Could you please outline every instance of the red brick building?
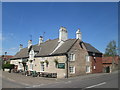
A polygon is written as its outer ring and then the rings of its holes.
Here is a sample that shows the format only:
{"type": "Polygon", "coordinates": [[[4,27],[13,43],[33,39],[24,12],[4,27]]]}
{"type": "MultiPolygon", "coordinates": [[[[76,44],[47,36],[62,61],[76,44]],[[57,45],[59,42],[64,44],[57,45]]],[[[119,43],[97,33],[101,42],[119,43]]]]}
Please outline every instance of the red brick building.
{"type": "Polygon", "coordinates": [[[102,60],[103,72],[107,72],[108,73],[118,69],[118,64],[120,60],[120,57],[118,56],[114,56],[116,57],[103,57],[102,60]]]}
{"type": "Polygon", "coordinates": [[[102,57],[94,57],[96,58],[92,57],[92,73],[101,73],[102,71],[102,57]]]}
{"type": "Polygon", "coordinates": [[[0,58],[1,60],[5,61],[5,62],[10,60],[10,58],[14,57],[11,55],[1,55],[0,58]]]}

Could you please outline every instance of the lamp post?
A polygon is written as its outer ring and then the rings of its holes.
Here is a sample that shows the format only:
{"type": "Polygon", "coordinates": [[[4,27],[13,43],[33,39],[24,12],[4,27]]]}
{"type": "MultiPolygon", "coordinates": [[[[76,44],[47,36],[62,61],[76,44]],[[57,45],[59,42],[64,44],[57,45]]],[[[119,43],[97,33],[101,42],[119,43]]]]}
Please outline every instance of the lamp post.
{"type": "Polygon", "coordinates": [[[7,52],[5,52],[4,58],[4,62],[6,65],[6,60],[7,60],[6,56],[7,52]]]}

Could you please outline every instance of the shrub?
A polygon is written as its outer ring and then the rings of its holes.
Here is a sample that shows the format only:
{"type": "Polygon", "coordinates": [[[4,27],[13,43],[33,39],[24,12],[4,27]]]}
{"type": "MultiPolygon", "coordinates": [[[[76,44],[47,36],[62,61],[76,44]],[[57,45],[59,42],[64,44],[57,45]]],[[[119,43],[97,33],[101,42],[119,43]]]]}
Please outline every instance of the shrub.
{"type": "Polygon", "coordinates": [[[3,64],[2,67],[3,69],[7,68],[5,69],[13,69],[14,68],[14,64],[3,64]]]}

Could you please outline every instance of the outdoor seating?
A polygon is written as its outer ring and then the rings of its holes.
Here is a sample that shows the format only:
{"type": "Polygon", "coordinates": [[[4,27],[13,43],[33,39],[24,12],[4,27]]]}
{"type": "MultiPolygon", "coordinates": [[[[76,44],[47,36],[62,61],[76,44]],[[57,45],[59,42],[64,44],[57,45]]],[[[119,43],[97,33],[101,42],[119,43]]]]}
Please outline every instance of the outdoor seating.
{"type": "Polygon", "coordinates": [[[43,77],[52,78],[57,78],[57,73],[53,73],[43,72],[38,72],[39,77],[43,77]]]}
{"type": "Polygon", "coordinates": [[[37,77],[38,75],[39,74],[35,71],[32,71],[32,75],[33,77],[37,77]]]}

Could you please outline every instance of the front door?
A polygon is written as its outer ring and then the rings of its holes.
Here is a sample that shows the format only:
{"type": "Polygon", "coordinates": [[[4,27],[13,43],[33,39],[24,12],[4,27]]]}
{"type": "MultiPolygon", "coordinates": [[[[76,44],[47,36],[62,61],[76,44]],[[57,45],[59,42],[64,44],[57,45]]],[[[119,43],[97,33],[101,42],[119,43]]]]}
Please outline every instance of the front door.
{"type": "Polygon", "coordinates": [[[108,65],[106,68],[106,73],[110,73],[110,67],[108,65]]]}

